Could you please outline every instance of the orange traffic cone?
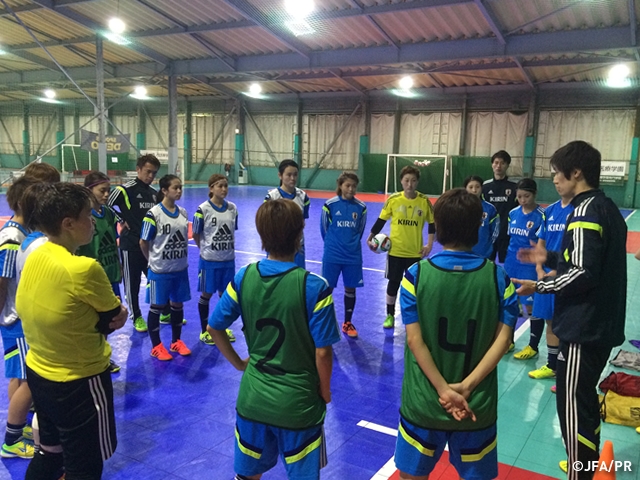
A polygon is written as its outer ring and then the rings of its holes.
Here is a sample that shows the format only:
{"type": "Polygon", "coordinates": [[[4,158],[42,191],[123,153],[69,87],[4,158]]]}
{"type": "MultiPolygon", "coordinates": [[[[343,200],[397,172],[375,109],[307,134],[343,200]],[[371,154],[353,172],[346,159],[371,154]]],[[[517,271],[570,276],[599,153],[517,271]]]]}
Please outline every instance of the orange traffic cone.
{"type": "Polygon", "coordinates": [[[597,471],[594,473],[593,480],[615,480],[616,476],[614,458],[614,453],[612,441],[606,440],[600,455],[597,471]]]}

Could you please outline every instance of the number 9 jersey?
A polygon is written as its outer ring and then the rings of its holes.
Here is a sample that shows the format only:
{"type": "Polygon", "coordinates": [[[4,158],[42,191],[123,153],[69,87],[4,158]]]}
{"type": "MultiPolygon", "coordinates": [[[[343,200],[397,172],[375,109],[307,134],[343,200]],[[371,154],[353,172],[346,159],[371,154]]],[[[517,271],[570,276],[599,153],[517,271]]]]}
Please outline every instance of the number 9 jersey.
{"type": "Polygon", "coordinates": [[[211,262],[222,262],[233,261],[235,257],[234,242],[235,244],[235,230],[237,230],[237,223],[238,213],[236,205],[231,202],[224,201],[222,207],[218,207],[211,202],[210,199],[200,205],[194,216],[193,225],[193,233],[201,235],[200,244],[200,255],[202,259],[211,262]]]}

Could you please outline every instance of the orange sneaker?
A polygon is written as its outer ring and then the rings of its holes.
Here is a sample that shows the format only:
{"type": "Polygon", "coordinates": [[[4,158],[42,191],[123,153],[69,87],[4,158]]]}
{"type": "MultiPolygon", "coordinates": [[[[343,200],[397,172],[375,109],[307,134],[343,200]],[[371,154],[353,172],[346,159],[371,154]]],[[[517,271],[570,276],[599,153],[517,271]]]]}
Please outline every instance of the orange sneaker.
{"type": "Polygon", "coordinates": [[[173,359],[173,358],[166,349],[162,343],[161,343],[155,347],[151,350],[151,356],[156,358],[159,360],[164,361],[168,361],[173,359]]]}
{"type": "Polygon", "coordinates": [[[342,326],[342,332],[345,333],[348,337],[353,338],[357,338],[358,334],[357,330],[354,325],[350,322],[344,322],[342,326]]]}
{"type": "Polygon", "coordinates": [[[176,352],[183,356],[186,356],[191,354],[192,353],[190,349],[186,346],[182,340],[178,339],[178,340],[170,345],[170,349],[171,351],[176,352]]]}

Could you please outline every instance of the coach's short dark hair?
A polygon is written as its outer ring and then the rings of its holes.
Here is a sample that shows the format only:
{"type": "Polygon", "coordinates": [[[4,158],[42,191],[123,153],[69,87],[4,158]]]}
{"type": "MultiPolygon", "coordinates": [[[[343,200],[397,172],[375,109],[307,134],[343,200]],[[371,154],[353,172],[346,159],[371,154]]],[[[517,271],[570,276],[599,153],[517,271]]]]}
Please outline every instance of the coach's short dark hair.
{"type": "Polygon", "coordinates": [[[136,164],[136,168],[143,168],[145,164],[149,163],[150,164],[158,169],[160,168],[160,162],[156,156],[152,154],[147,154],[139,157],[138,158],[136,164]]]}
{"type": "Polygon", "coordinates": [[[554,170],[563,174],[567,180],[570,179],[574,170],[580,170],[585,179],[586,183],[593,188],[599,188],[601,168],[601,155],[599,151],[586,142],[582,141],[573,141],[559,149],[553,154],[550,160],[550,165],[554,170]]]}
{"type": "Polygon", "coordinates": [[[499,158],[509,165],[511,164],[511,158],[510,154],[506,151],[505,150],[501,150],[497,152],[492,155],[491,160],[491,164],[497,158],[499,158]]]}
{"type": "Polygon", "coordinates": [[[299,250],[304,226],[304,220],[302,210],[297,204],[290,200],[284,199],[265,201],[259,208],[256,214],[256,228],[261,238],[263,251],[280,256],[285,256],[294,254],[299,250]]]}
{"type": "Polygon", "coordinates": [[[468,192],[463,188],[456,188],[446,192],[437,200],[434,206],[434,218],[436,229],[436,239],[441,245],[454,246],[460,248],[472,248],[478,241],[478,231],[482,222],[483,210],[480,198],[468,192]]]}
{"type": "Polygon", "coordinates": [[[23,176],[13,181],[12,185],[7,189],[6,199],[9,206],[12,211],[18,213],[22,213],[21,208],[21,202],[26,190],[32,185],[39,183],[34,178],[23,176]]]}
{"type": "Polygon", "coordinates": [[[83,186],[71,183],[64,182],[51,184],[36,184],[28,188],[24,196],[23,209],[29,227],[38,229],[49,235],[60,235],[62,222],[65,218],[72,218],[77,219],[85,208],[91,205],[93,196],[90,190],[83,186]]]}
{"type": "Polygon", "coordinates": [[[411,165],[406,165],[408,166],[403,167],[400,172],[400,180],[402,180],[404,176],[408,174],[412,174],[415,175],[417,180],[421,179],[420,178],[420,170],[417,168],[411,165]]]}

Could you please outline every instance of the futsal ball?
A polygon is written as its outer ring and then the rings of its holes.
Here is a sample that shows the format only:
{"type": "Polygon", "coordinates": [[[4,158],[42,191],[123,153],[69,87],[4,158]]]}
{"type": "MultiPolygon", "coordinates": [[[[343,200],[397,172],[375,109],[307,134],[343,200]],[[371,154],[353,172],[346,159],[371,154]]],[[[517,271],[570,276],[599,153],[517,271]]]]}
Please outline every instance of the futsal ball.
{"type": "Polygon", "coordinates": [[[388,252],[391,248],[391,241],[387,235],[383,233],[378,233],[380,234],[375,235],[373,239],[372,238],[372,243],[375,247],[375,252],[378,253],[388,252]]]}

